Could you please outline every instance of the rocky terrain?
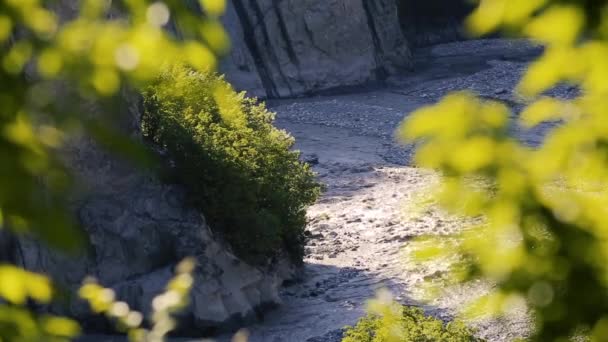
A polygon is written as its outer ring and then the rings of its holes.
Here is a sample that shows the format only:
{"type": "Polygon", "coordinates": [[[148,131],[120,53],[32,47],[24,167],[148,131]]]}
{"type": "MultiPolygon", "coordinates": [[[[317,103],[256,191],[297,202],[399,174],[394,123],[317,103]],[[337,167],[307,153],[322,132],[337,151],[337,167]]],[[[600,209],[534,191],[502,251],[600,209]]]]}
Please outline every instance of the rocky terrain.
{"type": "Polygon", "coordinates": [[[302,96],[337,87],[354,86],[367,82],[382,81],[392,75],[397,75],[414,66],[412,51],[415,47],[448,41],[462,38],[461,21],[472,8],[467,0],[430,0],[422,2],[417,0],[235,0],[229,2],[226,14],[222,19],[232,40],[232,50],[220,68],[232,84],[258,97],[272,98],[302,96]]]}
{"type": "MultiPolygon", "coordinates": [[[[419,215],[412,215],[411,204],[424,195],[440,180],[434,172],[413,167],[409,163],[412,147],[399,144],[394,137],[394,129],[407,114],[421,106],[435,102],[450,91],[471,90],[485,98],[503,101],[512,107],[515,119],[521,106],[513,92],[516,82],[530,60],[541,52],[541,48],[525,41],[488,39],[443,44],[418,50],[414,59],[417,71],[392,77],[382,87],[376,84],[338,94],[269,101],[269,107],[277,113],[277,124],[294,135],[304,160],[311,164],[326,187],[324,195],[308,212],[309,221],[305,263],[294,279],[280,289],[281,305],[263,315],[258,322],[247,327],[250,342],[340,342],[344,326],[354,324],[365,312],[365,303],[381,288],[389,289],[397,300],[405,304],[420,306],[429,314],[448,320],[474,295],[486,291],[491,285],[481,283],[450,289],[441,297],[429,303],[422,302],[419,284],[440,277],[445,268],[442,264],[416,264],[407,258],[408,241],[422,234],[448,235],[466,226],[467,222],[432,207],[419,215]]],[[[470,321],[471,325],[478,329],[478,335],[490,341],[510,341],[528,334],[531,322],[525,310],[521,308],[501,319],[470,321]]],[[[514,123],[513,134],[529,145],[537,145],[551,125],[547,125],[531,130],[523,130],[514,123]]],[[[577,90],[565,86],[550,90],[550,96],[571,97],[577,90]]],[[[107,342],[121,340],[111,337],[88,337],[84,341],[107,342]]],[[[232,341],[232,332],[214,337],[219,342],[232,341]]]]}
{"type": "MultiPolygon", "coordinates": [[[[172,268],[183,256],[194,255],[198,260],[192,307],[184,314],[189,330],[197,334],[254,322],[249,328],[252,341],[339,341],[343,325],[352,324],[365,312],[365,302],[380,288],[389,288],[401,302],[420,305],[416,285],[441,273],[441,265],[418,267],[410,263],[401,253],[411,238],[426,233],[447,234],[461,228],[465,223],[434,209],[417,218],[408,217],[407,204],[438,181],[437,174],[409,166],[412,147],[395,142],[393,132],[401,120],[414,109],[433,103],[452,90],[471,90],[486,98],[502,101],[514,108],[514,118],[521,105],[511,91],[529,61],[543,49],[528,42],[496,39],[447,42],[463,38],[458,24],[469,8],[465,1],[429,0],[422,4],[416,0],[231,0],[222,19],[232,40],[232,50],[219,68],[237,88],[266,99],[277,114],[277,124],[293,134],[305,160],[311,163],[328,190],[310,210],[305,265],[294,278],[292,266],[281,261],[264,269],[249,266],[231,254],[226,247],[212,235],[202,214],[188,207],[181,187],[162,183],[155,176],[138,171],[102,151],[86,139],[73,142],[67,152],[69,164],[81,182],[83,192],[73,199],[72,207],[86,231],[91,245],[90,252],[73,259],[61,256],[32,241],[0,235],[0,260],[49,274],[67,289],[75,289],[86,275],[93,275],[136,308],[142,311],[170,277],[172,268]],[[264,315],[266,307],[281,303],[279,308],[264,315]]],[[[479,327],[479,334],[493,341],[506,341],[526,333],[529,323],[524,312],[502,321],[470,323],[479,327]]],[[[450,294],[423,307],[430,313],[448,319],[466,300],[470,291],[480,291],[487,285],[479,284],[479,288],[454,289],[450,294]]],[[[125,95],[125,128],[131,136],[139,136],[137,120],[141,109],[136,98],[125,95]]],[[[75,315],[88,328],[107,330],[87,320],[83,303],[69,302],[50,311],[75,315]]],[[[550,124],[526,132],[513,125],[513,133],[532,147],[539,143],[550,124]]],[[[66,0],[56,3],[58,17],[70,16],[78,3],[66,0]]],[[[550,91],[550,95],[564,97],[575,95],[576,89],[563,86],[550,91]]],[[[220,341],[232,339],[229,335],[218,336],[220,341]]]]}
{"type": "MultiPolygon", "coordinates": [[[[515,117],[519,108],[513,89],[519,76],[530,59],[540,53],[540,48],[527,42],[490,39],[443,44],[421,50],[418,57],[419,71],[390,79],[390,84],[340,95],[320,96],[303,99],[270,101],[270,107],[277,112],[278,124],[296,136],[298,148],[303,151],[303,158],[312,164],[327,188],[321,200],[310,209],[306,263],[300,275],[301,280],[286,287],[282,291],[283,305],[265,316],[263,321],[248,328],[251,342],[279,341],[340,342],[342,327],[353,323],[365,313],[365,303],[380,288],[389,288],[400,302],[421,306],[431,314],[448,320],[473,294],[488,289],[487,284],[452,289],[444,296],[431,303],[421,304],[418,285],[441,274],[443,265],[415,265],[403,255],[409,240],[422,234],[446,235],[467,225],[461,219],[449,216],[437,209],[431,209],[420,216],[411,216],[407,206],[420,196],[426,194],[439,179],[433,172],[408,166],[412,146],[400,146],[393,137],[395,127],[412,110],[435,101],[450,91],[471,90],[486,98],[501,100],[512,105],[515,117]]],[[[479,335],[491,341],[509,341],[526,335],[531,323],[524,310],[504,319],[469,322],[479,329],[479,335]]],[[[515,125],[512,132],[529,145],[537,145],[550,125],[526,132],[515,125]]],[[[560,87],[551,91],[552,96],[571,97],[575,89],[560,87]]],[[[219,341],[229,341],[229,335],[219,341]]]]}
{"type": "MultiPolygon", "coordinates": [[[[345,90],[342,94],[336,93],[297,99],[270,100],[267,105],[277,113],[277,125],[291,132],[295,137],[303,159],[311,164],[326,188],[322,197],[309,211],[308,240],[304,267],[298,270],[295,278],[280,289],[279,297],[281,304],[247,327],[250,342],[340,342],[344,326],[354,324],[365,312],[365,303],[381,288],[389,289],[397,300],[405,304],[420,306],[429,314],[448,320],[474,295],[486,291],[491,285],[481,283],[450,289],[441,297],[429,303],[421,301],[419,284],[440,277],[445,268],[442,264],[416,264],[407,258],[408,241],[422,234],[448,235],[466,226],[467,222],[432,207],[419,215],[412,215],[411,204],[421,196],[425,197],[440,178],[434,172],[413,167],[409,163],[412,147],[395,142],[394,129],[407,114],[424,105],[433,103],[450,91],[471,90],[486,98],[502,101],[512,106],[514,120],[522,106],[513,91],[519,77],[531,59],[541,53],[541,48],[526,41],[487,39],[442,44],[417,50],[414,60],[417,71],[390,77],[384,85],[373,84],[345,90]]],[[[471,325],[478,329],[478,335],[490,341],[510,341],[528,334],[531,322],[525,310],[521,308],[501,319],[470,321],[471,325]]],[[[532,130],[524,130],[513,123],[513,134],[526,144],[537,145],[552,125],[548,124],[532,130]]],[[[565,85],[550,90],[549,95],[559,97],[572,97],[578,91],[565,85]]],[[[87,336],[84,341],[106,342],[123,341],[119,338],[87,336]]],[[[218,342],[232,341],[232,332],[213,337],[218,342]]]]}
{"type": "Polygon", "coordinates": [[[288,0],[284,1],[268,0],[235,0],[229,2],[223,21],[232,39],[233,47],[230,55],[224,62],[221,71],[226,74],[229,81],[239,88],[261,97],[282,97],[300,95],[337,86],[354,85],[379,78],[411,65],[410,50],[401,30],[397,7],[399,1],[395,0],[333,0],[329,1],[307,0],[288,0]]]}

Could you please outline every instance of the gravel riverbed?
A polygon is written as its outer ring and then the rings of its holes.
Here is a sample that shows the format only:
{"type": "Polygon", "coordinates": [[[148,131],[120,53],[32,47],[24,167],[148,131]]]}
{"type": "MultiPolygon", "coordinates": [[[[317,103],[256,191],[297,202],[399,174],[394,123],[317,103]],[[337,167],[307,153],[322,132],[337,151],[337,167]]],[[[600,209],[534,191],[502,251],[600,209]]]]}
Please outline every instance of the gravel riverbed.
{"type": "MultiPolygon", "coordinates": [[[[284,288],[282,306],[267,314],[262,322],[248,328],[251,342],[280,342],[284,341],[337,342],[341,340],[343,326],[353,324],[365,313],[365,303],[381,288],[388,288],[400,302],[423,307],[430,314],[448,320],[476,293],[488,290],[489,284],[478,284],[452,289],[433,302],[424,304],[420,301],[419,284],[442,273],[444,265],[413,266],[403,253],[411,239],[422,234],[448,235],[461,229],[466,223],[433,208],[413,219],[406,208],[416,197],[426,193],[440,180],[435,173],[409,166],[412,147],[402,145],[395,141],[394,132],[399,123],[413,110],[435,102],[451,91],[466,90],[473,91],[485,98],[503,101],[513,107],[515,117],[521,108],[513,91],[517,82],[530,60],[542,52],[541,48],[528,42],[498,39],[446,43],[417,52],[417,71],[390,78],[384,86],[344,94],[269,101],[269,107],[277,113],[277,124],[294,135],[305,160],[312,164],[326,190],[321,199],[309,209],[308,241],[301,281],[284,288]]],[[[530,320],[524,309],[500,320],[483,320],[469,323],[478,329],[479,335],[491,341],[510,341],[529,332],[530,320]]],[[[537,145],[551,125],[545,125],[533,130],[525,131],[514,126],[513,133],[528,145],[537,145]]],[[[561,86],[549,91],[548,96],[571,97],[576,93],[576,88],[561,86]]],[[[230,340],[227,335],[219,340],[230,340]]]]}

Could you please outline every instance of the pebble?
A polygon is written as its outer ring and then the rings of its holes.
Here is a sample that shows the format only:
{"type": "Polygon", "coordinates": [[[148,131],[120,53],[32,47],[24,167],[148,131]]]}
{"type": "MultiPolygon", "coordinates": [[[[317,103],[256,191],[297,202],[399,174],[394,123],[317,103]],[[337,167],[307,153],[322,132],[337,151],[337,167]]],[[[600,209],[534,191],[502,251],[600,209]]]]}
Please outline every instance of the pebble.
{"type": "Polygon", "coordinates": [[[303,155],[301,159],[304,162],[314,166],[319,164],[319,159],[317,155],[315,154],[309,154],[307,155],[303,155]]]}

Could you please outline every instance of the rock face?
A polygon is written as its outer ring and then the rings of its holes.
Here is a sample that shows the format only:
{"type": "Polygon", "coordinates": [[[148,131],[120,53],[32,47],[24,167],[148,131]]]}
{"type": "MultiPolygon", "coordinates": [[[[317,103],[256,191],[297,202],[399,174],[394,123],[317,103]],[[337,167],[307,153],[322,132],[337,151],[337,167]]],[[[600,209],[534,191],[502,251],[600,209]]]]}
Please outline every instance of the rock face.
{"type": "Polygon", "coordinates": [[[462,21],[474,7],[466,0],[238,0],[230,0],[223,22],[232,40],[232,52],[224,59],[221,70],[236,87],[257,96],[270,98],[299,96],[337,87],[351,86],[382,79],[412,66],[411,50],[416,47],[463,39],[462,21]]]}
{"type": "MultiPolygon", "coordinates": [[[[280,303],[278,291],[283,281],[291,276],[292,266],[285,261],[278,261],[264,269],[250,266],[237,258],[220,242],[214,238],[201,213],[189,207],[184,190],[176,185],[163,184],[154,176],[132,167],[124,161],[113,158],[85,137],[71,143],[66,153],[69,164],[82,187],[74,199],[73,208],[88,238],[88,249],[80,257],[69,257],[52,252],[40,243],[30,240],[0,236],[0,259],[8,260],[27,269],[49,274],[62,288],[74,293],[86,276],[94,276],[104,285],[114,289],[118,299],[125,301],[138,310],[149,311],[152,298],[162,292],[173,273],[174,266],[186,256],[196,257],[198,265],[194,273],[195,283],[191,294],[192,304],[184,314],[185,329],[195,334],[201,334],[211,329],[228,328],[254,320],[259,309],[280,303]]],[[[49,310],[74,316],[86,324],[92,322],[87,305],[79,300],[69,300],[67,304],[55,305],[49,310]]],[[[138,137],[137,122],[125,122],[123,128],[138,137]]],[[[132,106],[130,117],[137,117],[137,106],[132,106]]],[[[97,329],[105,329],[105,326],[93,326],[97,329]]],[[[138,103],[132,99],[128,103],[138,103]]]]}
{"type": "Polygon", "coordinates": [[[229,0],[223,21],[232,39],[233,47],[231,54],[223,61],[222,71],[227,74],[227,79],[237,87],[260,97],[290,97],[341,86],[357,85],[367,81],[382,79],[389,74],[411,66],[410,50],[400,27],[396,0],[229,0]]]}

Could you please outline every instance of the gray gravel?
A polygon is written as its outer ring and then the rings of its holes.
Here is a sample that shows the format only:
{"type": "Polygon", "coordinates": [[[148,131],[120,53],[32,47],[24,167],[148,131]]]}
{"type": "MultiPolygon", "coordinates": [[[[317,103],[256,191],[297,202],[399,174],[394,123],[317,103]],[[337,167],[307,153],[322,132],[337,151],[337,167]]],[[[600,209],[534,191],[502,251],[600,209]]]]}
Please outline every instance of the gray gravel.
{"type": "MultiPolygon", "coordinates": [[[[410,267],[402,252],[411,239],[422,234],[446,235],[458,231],[468,223],[434,209],[415,219],[408,216],[406,205],[438,181],[438,176],[431,172],[405,166],[409,163],[412,147],[399,144],[394,137],[394,132],[400,122],[413,110],[435,102],[450,91],[468,89],[486,98],[504,101],[513,107],[515,117],[520,109],[512,92],[528,61],[540,52],[540,47],[521,41],[485,40],[446,44],[421,51],[425,55],[417,72],[391,78],[385,88],[332,96],[320,96],[303,99],[270,101],[269,107],[277,113],[277,124],[293,134],[305,160],[309,161],[327,188],[321,199],[309,209],[308,241],[302,281],[284,289],[284,306],[266,316],[263,323],[250,327],[251,342],[274,341],[338,342],[342,339],[342,327],[353,324],[365,313],[365,303],[380,288],[389,288],[399,301],[411,305],[420,305],[428,313],[448,321],[474,294],[489,290],[487,284],[452,289],[436,301],[421,305],[418,289],[422,281],[436,278],[444,272],[445,264],[410,267]]],[[[525,310],[503,319],[469,322],[479,330],[479,335],[491,341],[509,341],[525,335],[531,325],[525,310]]],[[[514,133],[525,142],[535,146],[550,126],[534,131],[524,131],[514,126],[514,133]]],[[[552,95],[569,97],[574,89],[564,86],[552,90],[552,95]]]]}

